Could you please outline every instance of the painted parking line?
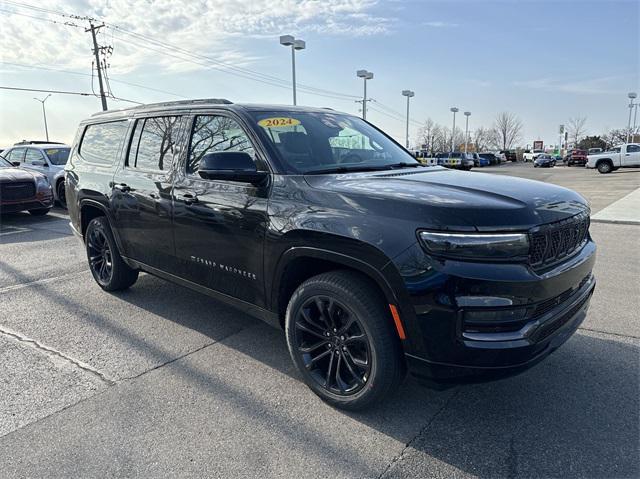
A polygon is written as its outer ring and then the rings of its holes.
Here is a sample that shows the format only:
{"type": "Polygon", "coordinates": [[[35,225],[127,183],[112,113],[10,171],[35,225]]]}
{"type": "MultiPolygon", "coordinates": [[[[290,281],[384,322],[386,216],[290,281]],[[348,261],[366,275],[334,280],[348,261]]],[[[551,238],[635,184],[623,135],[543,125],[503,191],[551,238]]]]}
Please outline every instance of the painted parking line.
{"type": "Polygon", "coordinates": [[[12,234],[16,234],[24,232],[33,231],[32,229],[26,227],[14,226],[3,226],[0,230],[0,236],[4,236],[12,234]]]}

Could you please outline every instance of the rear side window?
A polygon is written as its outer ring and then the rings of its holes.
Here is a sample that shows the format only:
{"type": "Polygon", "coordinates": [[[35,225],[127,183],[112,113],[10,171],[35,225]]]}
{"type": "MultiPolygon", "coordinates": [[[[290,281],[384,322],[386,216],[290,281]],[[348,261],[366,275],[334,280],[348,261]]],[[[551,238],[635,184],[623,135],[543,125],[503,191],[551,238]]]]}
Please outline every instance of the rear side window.
{"type": "Polygon", "coordinates": [[[44,158],[42,154],[39,150],[32,148],[28,148],[25,157],[25,161],[26,163],[30,163],[34,161],[40,161],[45,162],[44,158]]]}
{"type": "Polygon", "coordinates": [[[640,146],[636,145],[628,145],[627,148],[627,152],[639,152],[640,150],[640,146]]]}
{"type": "Polygon", "coordinates": [[[127,166],[131,168],[156,171],[165,171],[170,169],[177,151],[181,122],[181,117],[174,116],[137,119],[128,155],[127,166]]]}
{"type": "Polygon", "coordinates": [[[117,159],[127,130],[127,120],[120,121],[98,124],[89,125],[86,129],[80,147],[80,153],[84,159],[92,163],[110,165],[117,159]]]}
{"type": "Polygon", "coordinates": [[[25,152],[25,148],[15,148],[10,151],[5,157],[8,161],[13,162],[22,162],[24,158],[25,152]]]}

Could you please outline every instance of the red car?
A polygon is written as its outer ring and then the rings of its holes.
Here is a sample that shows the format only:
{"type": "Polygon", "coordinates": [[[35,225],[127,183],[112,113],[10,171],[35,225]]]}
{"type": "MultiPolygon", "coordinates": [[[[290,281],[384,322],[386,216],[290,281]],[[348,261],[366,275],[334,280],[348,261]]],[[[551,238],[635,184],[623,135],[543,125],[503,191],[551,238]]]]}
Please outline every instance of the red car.
{"type": "Polygon", "coordinates": [[[33,215],[39,216],[47,214],[53,206],[53,193],[52,188],[46,176],[38,172],[25,170],[18,168],[0,156],[0,214],[24,211],[26,210],[33,215]]]}
{"type": "Polygon", "coordinates": [[[569,156],[567,162],[567,166],[571,166],[575,164],[582,166],[586,165],[587,161],[587,152],[584,150],[573,150],[569,156]]]}

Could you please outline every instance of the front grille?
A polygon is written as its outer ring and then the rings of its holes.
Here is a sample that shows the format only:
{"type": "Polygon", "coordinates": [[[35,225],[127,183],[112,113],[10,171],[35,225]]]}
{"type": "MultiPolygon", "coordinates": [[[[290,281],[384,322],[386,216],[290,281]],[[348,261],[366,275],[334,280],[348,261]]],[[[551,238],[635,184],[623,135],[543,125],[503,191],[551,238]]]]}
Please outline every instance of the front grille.
{"type": "Polygon", "coordinates": [[[536,268],[549,266],[566,258],[581,248],[586,243],[590,221],[588,214],[580,214],[566,220],[541,227],[539,231],[530,234],[530,242],[529,259],[532,266],[536,268]]]}
{"type": "Polygon", "coordinates": [[[568,311],[564,313],[561,317],[546,325],[537,332],[533,339],[537,342],[544,340],[550,336],[567,323],[585,304],[590,298],[593,292],[591,292],[581,300],[568,311]]]}
{"type": "Polygon", "coordinates": [[[35,195],[36,191],[34,182],[30,181],[26,182],[20,182],[0,183],[0,200],[5,201],[12,201],[33,198],[35,195]]]}
{"type": "Polygon", "coordinates": [[[580,290],[588,281],[591,275],[586,275],[581,281],[578,286],[574,288],[568,289],[559,295],[544,301],[538,304],[530,318],[536,319],[544,315],[558,306],[562,304],[570,298],[572,294],[580,290]]]}

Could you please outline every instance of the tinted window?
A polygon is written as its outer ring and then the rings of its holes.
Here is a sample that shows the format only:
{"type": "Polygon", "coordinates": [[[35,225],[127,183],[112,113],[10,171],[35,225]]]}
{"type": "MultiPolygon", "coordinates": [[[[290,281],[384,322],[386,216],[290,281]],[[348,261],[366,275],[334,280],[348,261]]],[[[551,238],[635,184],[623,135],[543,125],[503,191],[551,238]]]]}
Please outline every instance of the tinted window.
{"type": "Polygon", "coordinates": [[[65,165],[67,161],[70,152],[70,148],[51,148],[44,150],[51,163],[55,165],[65,165]]]}
{"type": "Polygon", "coordinates": [[[0,168],[9,168],[13,166],[4,157],[0,156],[0,168]]]}
{"type": "Polygon", "coordinates": [[[25,152],[25,148],[16,148],[11,150],[10,150],[6,156],[5,154],[5,158],[9,161],[12,162],[22,162],[24,157],[25,152]]]}
{"type": "Polygon", "coordinates": [[[80,147],[80,152],[83,158],[90,162],[102,164],[112,164],[117,158],[124,139],[127,128],[127,120],[121,121],[89,125],[86,129],[80,147]]]}
{"type": "Polygon", "coordinates": [[[640,146],[636,145],[628,145],[627,148],[627,152],[639,152],[640,150],[640,146]]]}
{"type": "Polygon", "coordinates": [[[255,152],[250,140],[239,124],[233,119],[227,117],[213,116],[197,116],[194,123],[192,136],[190,142],[189,157],[187,165],[187,173],[196,173],[201,159],[207,153],[218,151],[242,151],[247,153],[255,159],[255,152]]]}
{"type": "Polygon", "coordinates": [[[169,170],[176,154],[176,149],[181,122],[181,117],[172,116],[141,119],[137,120],[129,152],[127,165],[132,168],[157,171],[169,170]]]}
{"type": "Polygon", "coordinates": [[[45,162],[44,158],[42,154],[39,150],[32,148],[28,148],[25,157],[25,163],[30,163],[34,161],[40,161],[45,162]]]}

